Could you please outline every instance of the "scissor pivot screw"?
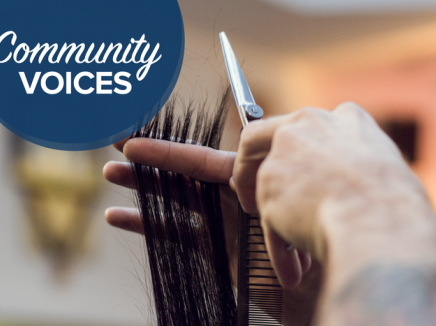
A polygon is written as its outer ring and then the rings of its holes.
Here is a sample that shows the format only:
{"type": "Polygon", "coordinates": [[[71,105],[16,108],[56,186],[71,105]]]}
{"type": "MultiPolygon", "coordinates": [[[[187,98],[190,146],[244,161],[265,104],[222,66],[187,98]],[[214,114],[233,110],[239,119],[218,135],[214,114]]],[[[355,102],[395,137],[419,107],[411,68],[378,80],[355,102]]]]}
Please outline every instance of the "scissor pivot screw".
{"type": "Polygon", "coordinates": [[[248,120],[252,120],[261,119],[263,116],[263,111],[261,107],[257,105],[251,104],[252,105],[248,105],[245,109],[248,120]]]}

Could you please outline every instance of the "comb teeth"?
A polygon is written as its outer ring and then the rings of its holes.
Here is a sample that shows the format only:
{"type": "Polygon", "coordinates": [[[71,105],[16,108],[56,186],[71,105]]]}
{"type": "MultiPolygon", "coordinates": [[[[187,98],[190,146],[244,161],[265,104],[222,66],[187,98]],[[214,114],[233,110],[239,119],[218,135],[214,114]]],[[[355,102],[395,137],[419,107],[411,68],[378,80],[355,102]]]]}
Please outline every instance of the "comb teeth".
{"type": "Polygon", "coordinates": [[[240,245],[239,249],[238,280],[238,326],[267,325],[282,325],[282,301],[283,291],[276,277],[266,250],[263,234],[260,224],[259,218],[251,216],[243,212],[240,207],[239,218],[239,236],[240,245]]]}
{"type": "Polygon", "coordinates": [[[265,290],[249,289],[248,292],[250,300],[248,307],[248,316],[246,325],[276,325],[278,326],[283,324],[281,323],[282,317],[282,290],[265,290]]]}

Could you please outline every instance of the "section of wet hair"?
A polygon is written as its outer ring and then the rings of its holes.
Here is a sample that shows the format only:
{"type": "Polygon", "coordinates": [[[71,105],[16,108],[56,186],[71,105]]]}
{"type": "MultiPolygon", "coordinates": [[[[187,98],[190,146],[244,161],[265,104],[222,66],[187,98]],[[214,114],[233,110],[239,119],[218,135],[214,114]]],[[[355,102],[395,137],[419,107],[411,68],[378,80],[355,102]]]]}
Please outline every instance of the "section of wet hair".
{"type": "MultiPolygon", "coordinates": [[[[225,241],[219,190],[218,184],[200,181],[181,175],[137,164],[131,164],[135,175],[137,200],[142,219],[151,274],[156,314],[159,326],[236,325],[236,307],[234,290],[232,285],[225,241]]],[[[210,114],[206,104],[198,106],[191,102],[184,110],[184,115],[177,117],[175,113],[178,102],[176,95],[168,102],[162,111],[139,132],[135,136],[161,139],[173,142],[184,143],[188,146],[207,146],[215,149],[219,148],[227,113],[230,90],[227,89],[214,113],[210,114]]]]}

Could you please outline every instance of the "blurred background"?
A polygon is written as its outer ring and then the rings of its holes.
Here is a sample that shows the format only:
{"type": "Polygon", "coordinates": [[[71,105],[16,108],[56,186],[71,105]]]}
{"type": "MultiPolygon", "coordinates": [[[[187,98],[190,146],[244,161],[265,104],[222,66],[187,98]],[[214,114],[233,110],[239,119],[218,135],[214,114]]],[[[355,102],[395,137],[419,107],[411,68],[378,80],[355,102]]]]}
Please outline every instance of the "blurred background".
{"type": "MultiPolygon", "coordinates": [[[[218,37],[219,32],[225,31],[246,74],[256,100],[269,115],[283,114],[305,106],[314,106],[332,109],[344,101],[353,101],[366,108],[397,143],[415,171],[425,185],[432,200],[436,200],[436,2],[428,0],[266,0],[179,0],[185,24],[186,49],[183,69],[176,88],[183,99],[209,102],[213,108],[228,82],[218,37]]],[[[88,152],[69,153],[45,149],[21,140],[0,124],[0,326],[101,325],[154,325],[148,289],[146,263],[142,238],[129,232],[115,230],[104,223],[104,209],[110,206],[135,206],[131,192],[109,184],[101,175],[103,164],[109,160],[124,160],[123,156],[110,147],[88,152]]],[[[234,109],[229,116],[224,141],[224,148],[235,150],[240,127],[239,117],[234,109]]]]}

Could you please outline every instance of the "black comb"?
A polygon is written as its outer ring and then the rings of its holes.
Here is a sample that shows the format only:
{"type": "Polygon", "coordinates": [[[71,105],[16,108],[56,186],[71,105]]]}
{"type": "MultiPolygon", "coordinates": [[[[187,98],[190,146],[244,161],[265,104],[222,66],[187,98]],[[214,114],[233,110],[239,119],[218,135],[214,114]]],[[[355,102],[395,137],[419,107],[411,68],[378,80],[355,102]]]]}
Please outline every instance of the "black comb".
{"type": "MultiPolygon", "coordinates": [[[[258,218],[245,214],[239,204],[239,250],[238,273],[238,326],[253,325],[282,325],[282,290],[274,274],[266,249],[262,231],[258,218]]],[[[230,83],[235,99],[236,106],[244,128],[252,120],[261,120],[263,116],[263,110],[256,103],[243,73],[225,33],[221,31],[220,39],[230,83]]]]}
{"type": "Polygon", "coordinates": [[[278,281],[273,271],[270,260],[267,253],[259,218],[245,213],[239,204],[239,237],[238,241],[239,245],[238,262],[238,282],[237,286],[238,294],[237,298],[238,312],[238,326],[271,325],[282,325],[282,312],[283,290],[278,281]]]}

